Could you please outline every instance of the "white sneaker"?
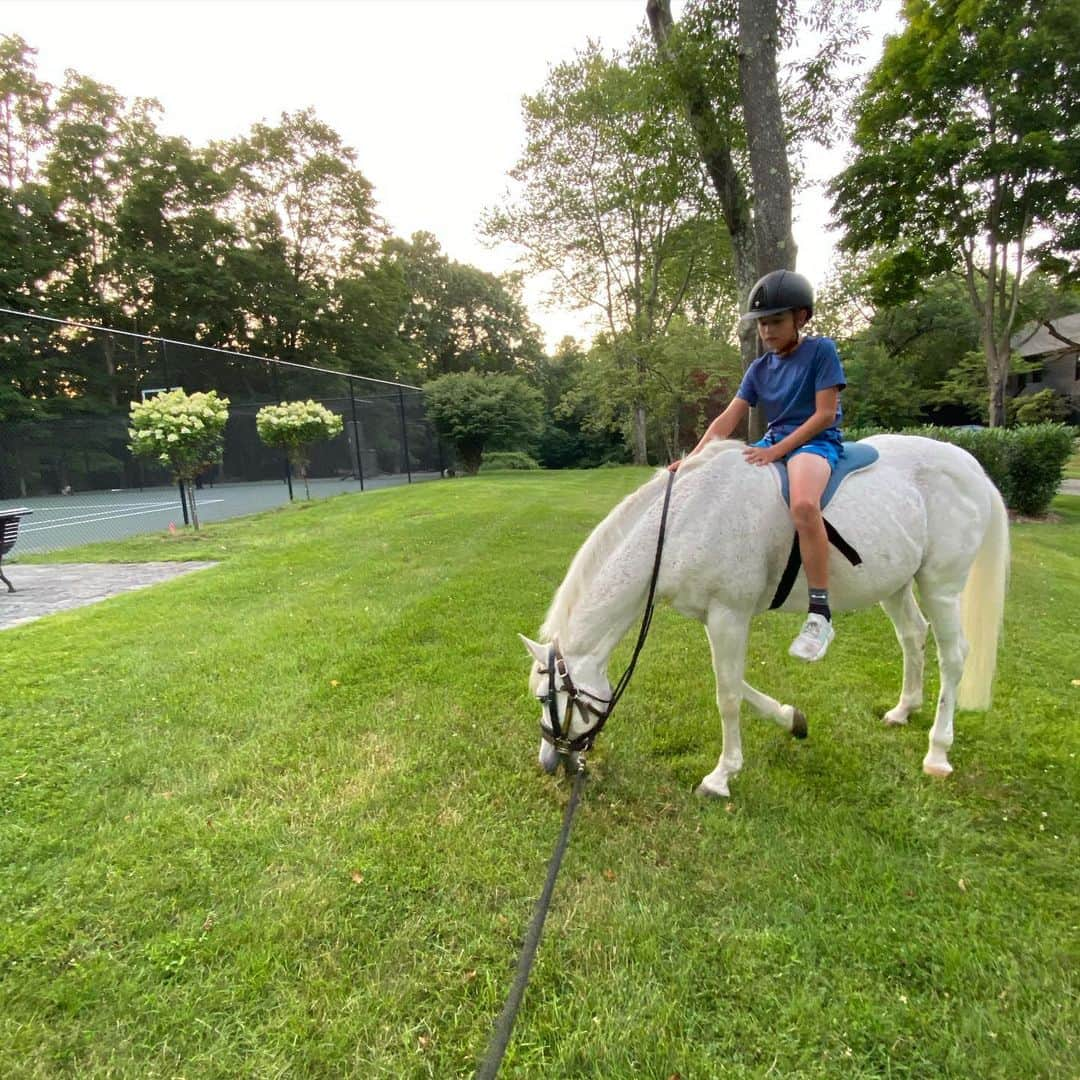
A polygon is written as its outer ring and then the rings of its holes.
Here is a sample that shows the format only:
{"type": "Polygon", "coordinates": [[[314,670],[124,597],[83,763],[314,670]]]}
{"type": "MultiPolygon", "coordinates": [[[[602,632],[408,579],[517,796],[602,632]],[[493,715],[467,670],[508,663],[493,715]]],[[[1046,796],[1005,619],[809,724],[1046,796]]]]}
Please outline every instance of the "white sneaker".
{"type": "Polygon", "coordinates": [[[808,662],[817,661],[823,657],[835,635],[831,622],[820,614],[812,613],[807,616],[805,624],[789,649],[789,655],[808,662]]]}

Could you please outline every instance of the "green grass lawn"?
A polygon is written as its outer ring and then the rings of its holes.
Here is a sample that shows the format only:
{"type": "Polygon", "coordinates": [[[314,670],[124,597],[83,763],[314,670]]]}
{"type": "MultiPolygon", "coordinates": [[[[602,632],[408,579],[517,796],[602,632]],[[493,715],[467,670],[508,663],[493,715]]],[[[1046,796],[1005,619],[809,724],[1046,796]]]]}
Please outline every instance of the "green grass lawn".
{"type": "MultiPolygon", "coordinates": [[[[0,852],[0,1075],[7,1077],[468,1077],[503,1002],[570,786],[536,770],[538,709],[526,691],[527,658],[514,632],[534,632],[574,550],[597,520],[647,473],[622,469],[560,474],[507,474],[343,497],[211,527],[199,538],[148,537],[73,553],[80,559],[220,558],[217,568],[0,634],[0,852]]],[[[907,729],[885,730],[879,720],[899,694],[900,653],[881,611],[842,616],[826,663],[800,667],[785,654],[797,617],[764,616],[754,626],[749,679],[810,717],[805,744],[744,711],[745,768],[728,803],[699,801],[691,792],[719,755],[719,725],[703,629],[662,609],[631,687],[601,740],[503,1077],[891,1077],[1054,1078],[1080,1075],[1076,986],[1080,667],[1080,498],[1060,497],[1057,523],[1015,525],[1013,574],[994,710],[959,714],[949,782],[921,775],[930,706],[907,729]]]]}
{"type": "Polygon", "coordinates": [[[1064,477],[1071,479],[1080,479],[1080,441],[1075,445],[1077,447],[1064,468],[1064,477]]]}

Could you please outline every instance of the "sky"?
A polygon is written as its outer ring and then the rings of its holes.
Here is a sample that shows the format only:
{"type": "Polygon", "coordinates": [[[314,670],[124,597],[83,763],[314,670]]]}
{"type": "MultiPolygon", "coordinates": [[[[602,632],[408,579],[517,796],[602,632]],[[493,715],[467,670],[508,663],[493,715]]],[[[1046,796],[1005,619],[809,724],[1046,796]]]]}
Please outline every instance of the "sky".
{"type": "MultiPolygon", "coordinates": [[[[0,33],[18,33],[37,51],[38,77],[60,83],[67,67],[112,86],[128,98],[153,97],[163,105],[162,129],[197,144],[245,134],[253,124],[310,106],[356,151],[359,170],[372,182],[379,212],[395,234],[406,238],[419,229],[432,232],[450,257],[498,274],[513,268],[513,249],[485,247],[476,230],[482,212],[499,201],[523,143],[520,98],[540,90],[551,66],[569,58],[591,38],[611,50],[624,45],[645,21],[645,0],[32,0],[6,0],[0,8],[0,33]]],[[[810,188],[797,200],[795,233],[801,271],[820,282],[828,271],[834,238],[827,233],[828,204],[820,188],[810,188]]],[[[565,334],[588,335],[581,313],[544,308],[540,282],[531,282],[524,293],[531,312],[551,347],[565,334]]],[[[871,36],[861,50],[866,69],[878,58],[884,33],[896,30],[898,0],[886,0],[871,19],[871,36]]],[[[810,179],[827,180],[845,164],[843,146],[814,156],[810,179]]],[[[683,4],[672,0],[676,19],[683,4]]]]}

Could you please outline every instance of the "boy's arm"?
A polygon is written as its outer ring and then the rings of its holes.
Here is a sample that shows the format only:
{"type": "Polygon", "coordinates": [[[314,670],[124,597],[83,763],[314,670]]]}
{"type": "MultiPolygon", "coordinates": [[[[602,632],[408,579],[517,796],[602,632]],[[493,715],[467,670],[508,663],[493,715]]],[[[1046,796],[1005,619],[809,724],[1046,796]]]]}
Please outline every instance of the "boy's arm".
{"type": "Polygon", "coordinates": [[[745,454],[748,460],[756,464],[766,464],[778,461],[822,432],[835,424],[839,392],[839,387],[835,386],[816,391],[815,397],[815,411],[810,418],[792,432],[771,446],[767,447],[748,448],[745,454]]]}

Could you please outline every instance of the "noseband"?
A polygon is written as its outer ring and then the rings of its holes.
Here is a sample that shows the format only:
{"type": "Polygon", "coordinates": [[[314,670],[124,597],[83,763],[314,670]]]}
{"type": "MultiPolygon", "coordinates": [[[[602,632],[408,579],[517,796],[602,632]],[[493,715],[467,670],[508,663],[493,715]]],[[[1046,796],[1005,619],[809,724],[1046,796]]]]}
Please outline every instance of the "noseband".
{"type": "Polygon", "coordinates": [[[547,667],[540,669],[539,674],[548,676],[548,688],[544,697],[550,728],[541,722],[541,732],[543,739],[549,743],[561,754],[589,751],[609,715],[613,704],[613,698],[603,698],[587,690],[575,686],[569,674],[565,659],[560,653],[556,645],[552,643],[548,648],[547,667]],[[571,738],[573,711],[576,707],[584,720],[588,712],[596,718],[595,724],[580,735],[571,738]],[[565,730],[560,723],[557,705],[557,694],[560,689],[568,695],[565,713],[565,730]],[[604,706],[603,710],[596,705],[604,706]]]}
{"type": "Polygon", "coordinates": [[[553,642],[548,645],[547,667],[537,673],[549,676],[546,694],[538,697],[545,703],[550,729],[540,719],[541,737],[563,755],[589,751],[627,686],[645,642],[653,615],[655,591],[661,563],[671,492],[675,474],[668,472],[654,561],[645,608],[638,637],[630,662],[609,698],[603,698],[586,689],[575,686],[569,674],[566,661],[553,642]],[[575,706],[584,720],[589,713],[596,718],[592,727],[571,739],[573,711],[575,706]],[[560,724],[557,705],[557,694],[560,689],[568,695],[565,713],[565,728],[560,724]]]}

